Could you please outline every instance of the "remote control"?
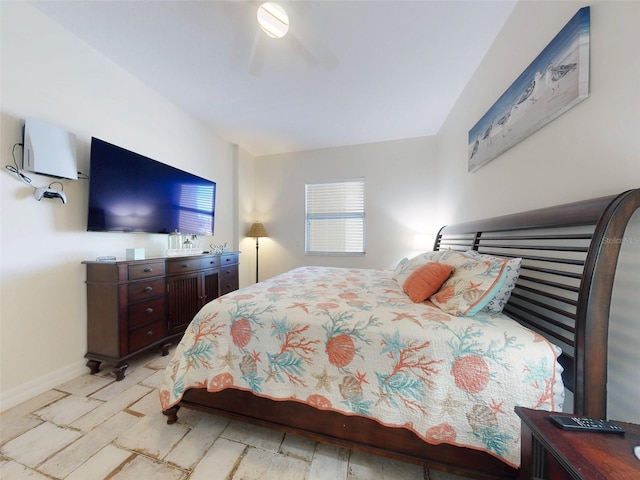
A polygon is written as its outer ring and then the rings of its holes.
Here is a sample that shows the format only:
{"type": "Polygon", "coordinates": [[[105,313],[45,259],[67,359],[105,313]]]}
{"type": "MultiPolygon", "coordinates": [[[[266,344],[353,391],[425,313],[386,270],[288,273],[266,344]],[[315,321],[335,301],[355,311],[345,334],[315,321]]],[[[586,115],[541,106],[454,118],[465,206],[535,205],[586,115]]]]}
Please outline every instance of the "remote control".
{"type": "Polygon", "coordinates": [[[608,433],[624,434],[624,429],[617,425],[604,420],[571,416],[563,416],[551,415],[549,418],[559,427],[566,430],[599,432],[608,433]]]}

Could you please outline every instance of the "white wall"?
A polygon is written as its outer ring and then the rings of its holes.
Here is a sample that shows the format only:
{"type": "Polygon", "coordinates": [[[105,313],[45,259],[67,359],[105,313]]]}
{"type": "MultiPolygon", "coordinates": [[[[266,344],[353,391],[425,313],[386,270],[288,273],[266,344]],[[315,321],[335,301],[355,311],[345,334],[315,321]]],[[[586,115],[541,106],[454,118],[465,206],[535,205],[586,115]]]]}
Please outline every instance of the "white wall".
{"type": "Polygon", "coordinates": [[[237,154],[235,163],[237,183],[236,185],[237,199],[236,203],[237,209],[237,230],[239,242],[240,258],[240,276],[239,281],[240,287],[255,283],[255,239],[249,238],[245,236],[251,225],[256,220],[255,215],[255,159],[245,151],[236,147],[237,154]]]}
{"type": "MultiPolygon", "coordinates": [[[[78,135],[79,170],[87,173],[90,138],[96,136],[168,164],[173,165],[218,182],[215,237],[204,237],[203,242],[227,243],[237,247],[237,217],[234,213],[235,191],[233,147],[215,136],[203,126],[25,2],[1,2],[1,139],[0,158],[3,166],[13,164],[12,146],[22,141],[21,127],[24,117],[34,117],[56,124],[78,135]]],[[[163,254],[167,240],[163,235],[105,233],[86,232],[88,181],[62,180],[69,201],[65,206],[58,200],[35,201],[32,189],[3,167],[0,175],[1,227],[1,254],[0,389],[3,408],[87,371],[83,357],[86,352],[86,326],[85,269],[81,262],[102,255],[113,255],[123,259],[127,247],[144,247],[148,257],[163,254]]],[[[29,174],[36,186],[47,185],[55,179],[29,174]]]]}
{"type": "MultiPolygon", "coordinates": [[[[401,257],[412,253],[414,234],[435,232],[438,226],[618,193],[631,188],[640,187],[640,57],[636,49],[640,42],[640,2],[591,2],[591,93],[589,98],[474,173],[467,173],[467,132],[550,41],[583,4],[575,1],[541,2],[519,3],[436,137],[256,158],[257,208],[272,236],[261,250],[261,271],[270,276],[299,265],[318,264],[384,268],[393,266],[401,257]],[[304,255],[304,183],[355,177],[366,176],[367,212],[367,255],[363,257],[313,257],[304,255]]],[[[611,386],[612,396],[640,398],[640,382],[629,382],[633,390],[627,393],[611,386]]],[[[640,418],[640,412],[630,412],[614,408],[610,414],[616,418],[640,418]]],[[[634,308],[625,308],[626,323],[632,322],[631,312],[640,310],[637,297],[629,299],[634,308]]],[[[627,255],[640,256],[640,243],[630,244],[627,255]]],[[[623,356],[621,363],[637,365],[640,359],[623,356]]],[[[636,328],[632,330],[634,346],[640,343],[640,331],[636,328]]],[[[640,273],[636,269],[635,277],[640,284],[640,273]]]]}
{"type": "Polygon", "coordinates": [[[440,144],[439,169],[443,174],[443,192],[449,199],[454,220],[458,221],[540,207],[611,194],[640,186],[640,113],[640,91],[637,87],[640,74],[640,57],[636,51],[640,41],[640,2],[612,1],[591,2],[590,97],[473,174],[467,173],[467,132],[584,3],[571,1],[549,2],[518,2],[503,29],[449,116],[438,137],[440,144]]]}
{"type": "Polygon", "coordinates": [[[271,237],[260,240],[260,278],[264,279],[294,267],[306,264],[387,268],[397,264],[399,254],[416,254],[413,244],[415,234],[428,233],[433,237],[445,218],[438,210],[439,178],[431,173],[436,162],[436,137],[424,137],[410,140],[388,142],[263,157],[256,161],[256,211],[271,237]],[[366,256],[305,256],[304,249],[304,196],[306,183],[365,177],[366,239],[366,256]]]}
{"type": "Polygon", "coordinates": [[[640,353],[638,347],[640,341],[638,312],[640,311],[640,301],[637,296],[640,291],[640,211],[636,211],[633,216],[621,241],[621,249],[614,284],[610,323],[608,361],[608,389],[609,395],[608,408],[610,417],[640,424],[640,407],[638,403],[640,396],[640,374],[637,369],[640,364],[640,353]]]}

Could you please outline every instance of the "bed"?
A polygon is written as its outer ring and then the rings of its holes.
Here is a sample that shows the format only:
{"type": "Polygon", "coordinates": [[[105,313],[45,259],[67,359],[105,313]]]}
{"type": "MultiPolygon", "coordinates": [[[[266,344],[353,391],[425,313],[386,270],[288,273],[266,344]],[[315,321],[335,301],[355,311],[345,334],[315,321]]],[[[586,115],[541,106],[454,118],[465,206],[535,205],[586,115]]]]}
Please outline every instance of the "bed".
{"type": "Polygon", "coordinates": [[[563,386],[573,393],[573,412],[583,415],[606,418],[606,375],[608,315],[618,254],[627,223],[640,204],[640,189],[617,195],[441,228],[432,251],[401,262],[394,271],[313,267],[303,267],[224,296],[207,304],[193,319],[166,370],[159,396],[168,422],[175,424],[180,406],[191,407],[328,442],[477,478],[517,478],[519,462],[519,422],[512,409],[517,405],[550,410],[562,410],[563,386]],[[450,266],[449,274],[441,273],[434,293],[425,299],[411,299],[406,286],[417,270],[430,272],[427,283],[434,281],[433,267],[450,266]],[[506,303],[495,300],[506,292],[506,303]]]}

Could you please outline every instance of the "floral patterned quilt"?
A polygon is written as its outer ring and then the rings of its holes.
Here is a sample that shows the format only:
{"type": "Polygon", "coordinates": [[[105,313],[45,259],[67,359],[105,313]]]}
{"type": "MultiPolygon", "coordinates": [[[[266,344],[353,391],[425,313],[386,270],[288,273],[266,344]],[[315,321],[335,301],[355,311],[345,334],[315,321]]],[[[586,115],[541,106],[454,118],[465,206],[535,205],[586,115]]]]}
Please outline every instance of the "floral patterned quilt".
{"type": "Polygon", "coordinates": [[[520,421],[514,413],[515,405],[556,411],[553,389],[559,377],[556,363],[557,351],[548,341],[503,315],[481,311],[472,317],[455,317],[444,313],[430,303],[412,303],[387,270],[302,267],[219,298],[209,303],[194,317],[167,368],[160,393],[163,411],[178,403],[186,389],[205,388],[212,392],[232,387],[276,400],[295,400],[323,409],[370,417],[385,425],[405,426],[429,443],[446,443],[486,451],[516,468],[520,462],[520,421]]]}

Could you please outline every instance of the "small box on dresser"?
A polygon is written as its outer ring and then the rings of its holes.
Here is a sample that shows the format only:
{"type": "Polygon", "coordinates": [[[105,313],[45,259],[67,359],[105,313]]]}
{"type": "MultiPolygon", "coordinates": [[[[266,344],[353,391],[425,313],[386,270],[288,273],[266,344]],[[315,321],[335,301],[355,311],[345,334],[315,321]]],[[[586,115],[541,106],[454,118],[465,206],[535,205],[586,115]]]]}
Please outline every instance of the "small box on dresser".
{"type": "Polygon", "coordinates": [[[131,248],[126,250],[126,259],[129,260],[141,260],[145,259],[145,249],[143,248],[131,248]]]}

